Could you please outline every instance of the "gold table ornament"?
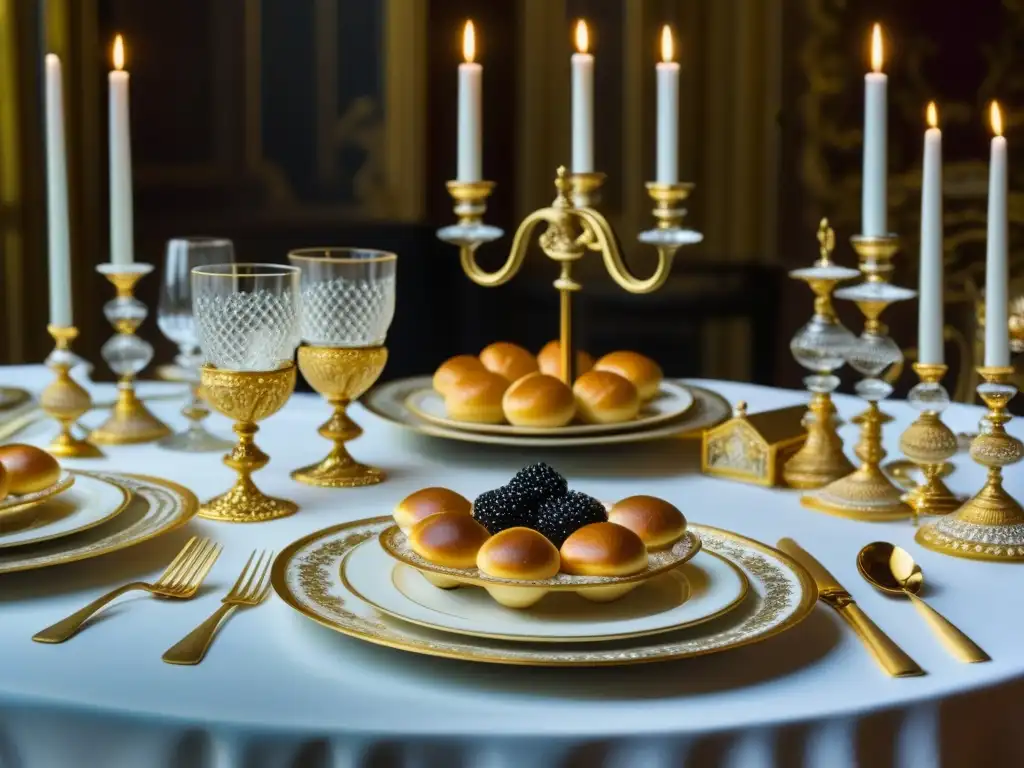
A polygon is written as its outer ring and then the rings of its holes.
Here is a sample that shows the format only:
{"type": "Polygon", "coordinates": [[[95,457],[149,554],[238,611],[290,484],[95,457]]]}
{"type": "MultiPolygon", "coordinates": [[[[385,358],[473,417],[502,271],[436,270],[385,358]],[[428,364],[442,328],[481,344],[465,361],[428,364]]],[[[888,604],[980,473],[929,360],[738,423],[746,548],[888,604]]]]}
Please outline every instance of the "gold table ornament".
{"type": "Polygon", "coordinates": [[[522,267],[535,229],[543,223],[546,227],[539,237],[540,249],[561,268],[554,285],[560,296],[560,347],[562,358],[562,379],[571,386],[574,380],[575,356],[572,315],[572,294],[583,288],[572,276],[572,266],[590,251],[600,252],[607,272],[617,284],[630,293],[641,294],[655,291],[667,281],[677,249],[683,246],[698,243],[704,238],[699,232],[680,227],[686,211],[682,206],[694,187],[688,183],[647,183],[647,190],[655,205],[653,213],[658,225],[638,235],[639,242],[656,246],[659,261],[652,275],[645,279],[638,279],[627,268],[615,234],[607,219],[593,207],[605,177],[603,173],[571,173],[559,166],[555,182],[557,194],[552,205],[529,214],[518,226],[506,263],[494,272],[484,272],[476,262],[476,248],[503,236],[502,229],[482,223],[487,201],[495,185],[488,181],[469,182],[449,181],[446,186],[455,203],[454,210],[459,223],[440,229],[437,234],[441,240],[459,246],[462,269],[473,282],[486,287],[500,286],[513,278],[522,267]]]}
{"type": "Polygon", "coordinates": [[[902,501],[903,491],[882,472],[880,464],[887,454],[882,444],[882,428],[893,419],[881,411],[878,403],[892,393],[892,386],[879,377],[889,368],[902,365],[902,351],[888,335],[888,329],[880,320],[881,313],[892,303],[912,298],[917,294],[912,290],[891,285],[887,281],[892,268],[891,260],[898,248],[898,239],[892,235],[881,237],[854,236],[851,241],[860,259],[859,266],[866,279],[863,283],[836,291],[835,297],[853,301],[865,317],[864,330],[847,351],[846,360],[863,378],[855,387],[857,394],[868,403],[868,408],[853,420],[862,428],[854,453],[862,462],[854,472],[802,496],[801,501],[805,507],[830,514],[870,521],[886,521],[910,516],[913,510],[902,501]]]}
{"type": "Polygon", "coordinates": [[[845,352],[855,337],[840,323],[832,304],[832,293],[839,282],[855,278],[860,274],[857,270],[836,265],[831,258],[835,243],[834,231],[823,217],[818,228],[819,258],[812,267],[790,271],[790,277],[806,282],[815,295],[813,318],[792,338],[790,346],[794,358],[813,374],[803,380],[812,395],[804,421],[808,437],[799,450],[786,461],[782,477],[789,487],[806,490],[819,488],[850,473],[854,468],[844,452],[843,443],[837,432],[836,410],[830,395],[841,382],[834,372],[845,364],[845,352]]]}
{"type": "Polygon", "coordinates": [[[330,418],[318,430],[320,435],[334,443],[331,451],[322,461],[293,471],[290,476],[296,481],[315,486],[335,488],[357,487],[379,483],[387,477],[382,470],[354,461],[344,444],[359,437],[363,431],[347,414],[348,405],[368,390],[378,379],[387,361],[388,352],[386,347],[342,348],[303,346],[298,351],[299,370],[313,389],[324,397],[334,409],[330,418]]]}
{"type": "Polygon", "coordinates": [[[1018,390],[1011,382],[1014,372],[1012,367],[982,367],[975,369],[985,381],[976,389],[989,411],[981,420],[979,433],[971,443],[970,453],[973,460],[987,469],[987,479],[982,489],[953,513],[920,527],[914,539],[924,547],[946,554],[977,560],[1024,561],[1024,509],[1002,486],[1002,468],[1020,462],[1024,455],[1024,444],[1006,432],[1005,425],[1012,417],[1006,409],[1018,390]]]}
{"type": "Polygon", "coordinates": [[[747,403],[741,401],[737,405],[731,419],[704,432],[702,440],[701,463],[702,472],[708,475],[766,486],[783,485],[783,468],[790,457],[803,446],[807,437],[802,424],[803,406],[794,406],[747,415],[747,403]]]}
{"type": "Polygon", "coordinates": [[[205,363],[201,370],[202,387],[207,400],[214,409],[235,421],[233,429],[238,436],[238,443],[223,459],[224,464],[237,472],[237,480],[229,491],[200,505],[199,516],[209,519],[231,522],[259,522],[292,515],[299,507],[293,502],[268,496],[258,489],[251,479],[252,473],[261,469],[269,462],[270,457],[255,444],[254,437],[258,429],[257,423],[276,413],[286,404],[296,385],[296,366],[290,362],[276,370],[264,371],[239,371],[220,369],[205,363]]]}
{"type": "Polygon", "coordinates": [[[136,395],[134,381],[137,374],[149,364],[153,356],[153,347],[135,334],[147,315],[146,305],[134,297],[134,288],[139,281],[152,270],[152,265],[140,263],[122,265],[105,263],[96,267],[116,289],[116,297],[104,305],[104,313],[117,333],[102,346],[101,353],[113,372],[119,376],[117,400],[109,418],[91,433],[90,440],[102,444],[128,444],[155,441],[170,434],[170,428],[154,416],[136,395]]]}
{"type": "Polygon", "coordinates": [[[944,514],[954,511],[963,502],[951,492],[942,479],[946,466],[946,461],[958,452],[957,436],[941,421],[941,412],[949,405],[949,395],[940,382],[948,369],[946,365],[916,363],[912,366],[920,381],[908,395],[909,402],[922,413],[902,434],[900,440],[900,451],[920,468],[925,479],[903,498],[915,512],[915,524],[919,516],[944,514]]]}
{"type": "Polygon", "coordinates": [[[47,358],[46,364],[55,374],[56,378],[41,392],[40,401],[42,411],[59,422],[60,430],[46,450],[57,458],[98,458],[103,456],[102,451],[94,444],[73,434],[72,429],[79,417],[91,409],[92,404],[90,394],[69,375],[75,359],[70,348],[71,344],[78,335],[77,327],[48,325],[47,330],[56,342],[55,348],[47,358]]]}

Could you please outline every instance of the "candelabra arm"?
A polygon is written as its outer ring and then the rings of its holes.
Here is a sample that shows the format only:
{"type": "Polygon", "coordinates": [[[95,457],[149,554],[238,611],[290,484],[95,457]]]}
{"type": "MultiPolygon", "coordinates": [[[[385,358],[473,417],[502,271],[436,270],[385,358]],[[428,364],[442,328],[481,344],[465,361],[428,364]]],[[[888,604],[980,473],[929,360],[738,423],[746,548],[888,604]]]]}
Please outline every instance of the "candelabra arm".
{"type": "Polygon", "coordinates": [[[657,290],[664,285],[670,273],[677,247],[667,246],[657,246],[658,256],[658,263],[652,275],[645,279],[638,278],[629,271],[610,225],[602,214],[590,208],[582,208],[571,211],[581,222],[584,228],[584,236],[589,242],[588,247],[601,253],[606,269],[616,283],[628,292],[636,294],[646,294],[657,290]]]}
{"type": "Polygon", "coordinates": [[[491,272],[484,271],[476,262],[476,247],[469,245],[460,246],[460,262],[465,273],[473,282],[485,287],[496,287],[508,282],[518,273],[526,257],[531,236],[538,225],[544,221],[553,225],[557,222],[556,214],[562,214],[548,207],[534,212],[525,218],[516,231],[508,258],[498,270],[491,272]]]}

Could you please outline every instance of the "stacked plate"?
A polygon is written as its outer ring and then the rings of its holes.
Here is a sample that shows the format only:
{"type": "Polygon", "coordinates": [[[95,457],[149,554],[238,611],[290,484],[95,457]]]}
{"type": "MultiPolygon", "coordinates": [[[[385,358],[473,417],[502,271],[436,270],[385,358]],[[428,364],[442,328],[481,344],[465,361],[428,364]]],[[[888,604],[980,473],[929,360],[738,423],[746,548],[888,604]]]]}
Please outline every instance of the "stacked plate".
{"type": "Polygon", "coordinates": [[[128,547],[166,532],[184,523],[196,513],[198,504],[195,496],[185,488],[159,478],[113,473],[76,472],[65,472],[58,484],[36,494],[6,500],[0,507],[0,574],[50,566],[89,558],[128,547]]]}
{"type": "Polygon", "coordinates": [[[280,597],[298,612],[332,629],[366,641],[417,653],[483,662],[545,666],[601,666],[686,658],[755,643],[797,625],[813,608],[817,592],[807,573],[782,553],[743,536],[707,526],[689,526],[701,544],[679,559],[680,566],[661,570],[622,598],[608,603],[591,602],[572,589],[554,590],[529,609],[510,609],[497,604],[480,585],[441,590],[430,583],[421,564],[405,556],[392,517],[379,517],[338,525],[307,536],[286,548],[275,562],[271,580],[280,597]]]}
{"type": "Polygon", "coordinates": [[[393,381],[376,387],[362,398],[363,406],[378,416],[399,426],[432,436],[477,443],[528,446],[562,447],[633,442],[673,436],[703,430],[728,418],[732,408],[723,398],[710,390],[663,380],[658,395],[644,406],[637,419],[616,424],[588,425],[572,425],[550,429],[519,427],[506,424],[475,424],[451,419],[447,417],[443,398],[433,390],[430,375],[393,381]]]}

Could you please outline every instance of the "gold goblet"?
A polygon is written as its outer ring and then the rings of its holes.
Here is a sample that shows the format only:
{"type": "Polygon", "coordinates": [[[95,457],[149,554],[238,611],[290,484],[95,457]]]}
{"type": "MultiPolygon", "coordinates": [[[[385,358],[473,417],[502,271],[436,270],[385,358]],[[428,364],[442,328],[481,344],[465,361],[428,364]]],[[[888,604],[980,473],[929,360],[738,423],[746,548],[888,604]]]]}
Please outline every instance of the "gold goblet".
{"type": "Polygon", "coordinates": [[[300,280],[302,303],[300,318],[301,334],[305,345],[299,348],[298,358],[300,370],[313,389],[325,397],[334,409],[332,416],[319,430],[319,434],[333,442],[332,451],[321,462],[292,471],[291,477],[304,484],[334,488],[355,487],[379,483],[386,478],[381,470],[357,462],[349,455],[345,443],[362,435],[362,429],[348,417],[346,410],[349,403],[364,393],[378,378],[386,363],[388,354],[384,342],[394,315],[397,254],[376,250],[333,247],[295,250],[289,254],[290,261],[302,270],[300,280]]]}
{"type": "Polygon", "coordinates": [[[229,491],[202,504],[198,515],[206,518],[234,522],[254,522],[274,519],[294,514],[299,507],[293,502],[267,496],[251,480],[252,473],[261,469],[269,462],[269,456],[255,444],[254,437],[258,429],[257,423],[279,411],[286,403],[294,390],[296,379],[296,367],[292,362],[275,371],[244,371],[222,370],[207,364],[203,366],[201,373],[203,390],[209,402],[218,412],[236,421],[233,430],[238,436],[238,443],[223,459],[224,463],[239,474],[235,484],[229,491]]]}
{"type": "Polygon", "coordinates": [[[361,436],[363,430],[347,414],[348,405],[364,393],[379,378],[388,358],[387,347],[341,348],[304,346],[298,349],[299,369],[312,388],[325,398],[334,410],[331,416],[318,430],[320,435],[334,443],[326,458],[319,462],[293,471],[291,477],[300,482],[310,485],[335,488],[356,487],[375,484],[385,479],[385,473],[380,469],[357,462],[350,455],[344,444],[361,436]]]}

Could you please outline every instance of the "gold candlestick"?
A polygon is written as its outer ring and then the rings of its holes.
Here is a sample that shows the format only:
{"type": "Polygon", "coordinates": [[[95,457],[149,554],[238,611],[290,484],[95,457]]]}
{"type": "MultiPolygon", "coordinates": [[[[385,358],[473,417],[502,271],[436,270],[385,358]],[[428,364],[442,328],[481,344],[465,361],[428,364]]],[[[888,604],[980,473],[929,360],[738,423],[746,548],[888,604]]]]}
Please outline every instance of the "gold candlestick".
{"type": "Polygon", "coordinates": [[[137,374],[149,364],[153,355],[153,347],[135,334],[147,315],[146,305],[134,297],[134,289],[139,280],[153,269],[149,264],[134,263],[127,265],[101,264],[96,268],[115,287],[116,297],[105,305],[104,312],[117,333],[102,346],[101,354],[112,370],[119,376],[117,400],[109,418],[89,435],[92,441],[102,444],[128,444],[155,441],[171,433],[169,427],[154,416],[138,398],[134,388],[134,380],[137,374]]]}
{"type": "Polygon", "coordinates": [[[814,374],[805,378],[804,383],[812,393],[805,421],[807,438],[804,444],[786,463],[783,469],[783,479],[790,487],[808,490],[822,487],[852,472],[854,467],[844,453],[842,441],[836,430],[836,410],[830,394],[841,382],[833,373],[845,363],[845,351],[854,341],[853,335],[839,322],[830,299],[837,283],[859,276],[858,270],[837,266],[831,258],[835,243],[834,231],[823,218],[818,228],[819,256],[813,267],[791,271],[789,276],[807,283],[815,295],[813,318],[792,338],[790,347],[795,359],[814,374]]]}
{"type": "Polygon", "coordinates": [[[1006,409],[1018,389],[1010,382],[1015,370],[1011,367],[982,367],[975,369],[985,382],[978,386],[978,393],[989,410],[980,423],[980,432],[970,445],[971,458],[987,469],[987,479],[981,490],[953,513],[921,527],[915,537],[916,541],[927,548],[946,554],[977,560],[1024,561],[1024,509],[1002,486],[1002,468],[1019,462],[1024,456],[1024,444],[1006,432],[1005,425],[1012,417],[1006,409]]]}
{"type": "Polygon", "coordinates": [[[97,458],[103,456],[102,450],[87,440],[75,437],[71,430],[77,419],[91,408],[90,394],[69,375],[73,362],[70,346],[78,334],[77,328],[48,325],[47,330],[57,343],[55,349],[47,359],[46,364],[57,376],[41,393],[40,402],[43,411],[49,416],[57,420],[61,430],[46,449],[57,458],[97,458]]]}
{"type": "Polygon", "coordinates": [[[229,491],[202,504],[199,511],[200,517],[229,522],[259,522],[287,516],[296,512],[299,506],[291,501],[266,496],[252,481],[251,475],[265,466],[271,458],[253,442],[259,422],[279,411],[286,403],[295,388],[296,368],[292,362],[278,369],[270,371],[238,371],[219,369],[206,363],[201,370],[202,386],[207,400],[214,409],[235,421],[233,429],[238,436],[238,443],[223,459],[224,464],[236,471],[238,476],[234,485],[229,491]]]}
{"type": "Polygon", "coordinates": [[[572,294],[583,287],[572,276],[572,265],[590,251],[601,253],[606,269],[615,282],[630,293],[642,294],[658,290],[667,279],[676,253],[680,247],[702,241],[702,234],[680,226],[686,212],[681,206],[693,189],[693,185],[649,183],[646,188],[655,204],[654,214],[658,226],[639,235],[639,241],[656,246],[659,261],[652,275],[639,280],[626,267],[616,236],[606,218],[592,207],[605,177],[600,173],[569,174],[564,167],[559,167],[555,183],[557,194],[551,206],[534,211],[521,222],[515,234],[509,255],[504,265],[494,272],[484,272],[476,262],[475,253],[478,246],[502,236],[502,230],[482,223],[486,199],[494,188],[491,182],[448,182],[448,189],[454,201],[458,224],[443,228],[437,233],[441,239],[459,246],[461,264],[466,275],[477,284],[488,287],[501,285],[513,278],[521,268],[536,228],[542,224],[547,225],[539,237],[539,244],[546,256],[560,265],[560,273],[554,284],[560,295],[560,339],[563,380],[571,386],[574,379],[575,355],[572,321],[572,294]]]}
{"type": "Polygon", "coordinates": [[[896,236],[870,238],[858,236],[851,239],[860,259],[860,268],[866,279],[862,284],[836,291],[836,298],[853,300],[865,317],[864,332],[847,351],[847,362],[864,377],[856,386],[857,394],[868,402],[868,409],[853,420],[861,426],[861,435],[854,452],[862,463],[854,472],[802,497],[803,506],[819,511],[857,519],[880,521],[904,518],[913,512],[902,500],[902,491],[887,478],[879,466],[886,453],[882,445],[882,426],[893,419],[880,410],[878,402],[891,394],[893,387],[879,377],[890,367],[900,364],[903,358],[899,348],[888,335],[888,329],[880,320],[881,313],[892,303],[916,296],[915,291],[890,285],[886,281],[892,269],[891,260],[897,249],[896,236]]]}
{"type": "Polygon", "coordinates": [[[949,405],[949,397],[941,381],[947,370],[947,365],[915,363],[913,367],[921,382],[909,392],[908,401],[922,413],[900,437],[900,450],[922,470],[925,480],[903,497],[915,512],[915,525],[920,515],[938,515],[952,512],[960,506],[961,500],[951,492],[942,479],[947,460],[957,453],[958,448],[956,436],[941,420],[941,412],[949,405]]]}
{"type": "Polygon", "coordinates": [[[334,444],[328,456],[318,463],[293,471],[290,476],[299,482],[320,487],[343,488],[376,484],[385,479],[385,473],[379,469],[356,462],[347,451],[345,443],[359,437],[363,431],[346,413],[347,406],[365,392],[379,377],[387,361],[388,354],[386,347],[356,348],[339,348],[303,346],[298,349],[299,369],[314,390],[325,397],[334,410],[331,418],[319,428],[319,434],[334,444]]]}

